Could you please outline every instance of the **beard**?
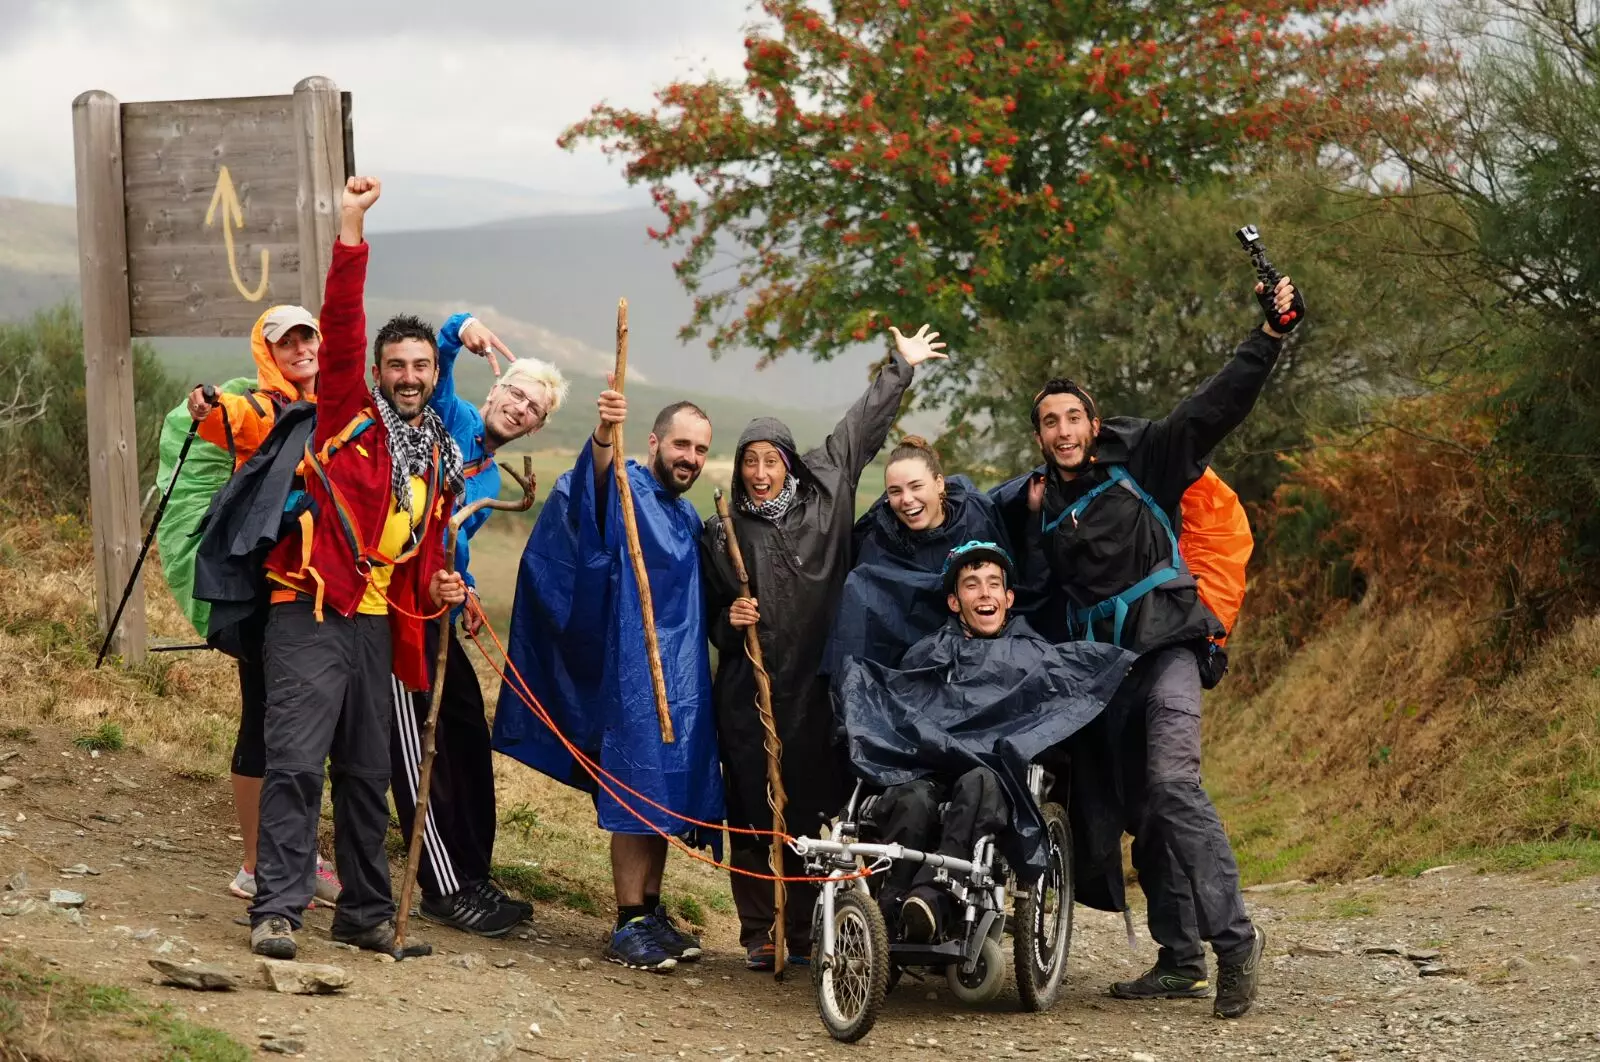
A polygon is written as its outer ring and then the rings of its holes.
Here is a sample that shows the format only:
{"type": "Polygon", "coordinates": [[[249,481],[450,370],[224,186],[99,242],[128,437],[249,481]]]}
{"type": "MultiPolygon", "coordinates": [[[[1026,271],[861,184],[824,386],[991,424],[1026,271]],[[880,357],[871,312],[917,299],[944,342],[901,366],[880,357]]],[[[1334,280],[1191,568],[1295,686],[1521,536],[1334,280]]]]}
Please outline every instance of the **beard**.
{"type": "Polygon", "coordinates": [[[433,386],[424,385],[419,388],[415,409],[408,411],[397,395],[395,389],[391,386],[380,383],[379,390],[382,395],[389,403],[396,413],[405,418],[412,418],[420,415],[427,406],[433,392],[433,386]]]}
{"type": "Polygon", "coordinates": [[[659,450],[652,464],[652,473],[660,484],[675,498],[680,497],[692,488],[700,473],[691,466],[682,464],[681,469],[688,473],[688,481],[681,484],[674,474],[679,466],[668,464],[659,450]]]}

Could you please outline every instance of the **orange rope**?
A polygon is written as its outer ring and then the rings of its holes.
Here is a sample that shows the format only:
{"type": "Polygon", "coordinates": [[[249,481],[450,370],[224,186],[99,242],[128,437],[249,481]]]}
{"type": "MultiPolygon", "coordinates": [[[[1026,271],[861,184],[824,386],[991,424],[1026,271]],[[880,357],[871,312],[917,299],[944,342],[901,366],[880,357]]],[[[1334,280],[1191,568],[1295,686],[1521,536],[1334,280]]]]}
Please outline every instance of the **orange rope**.
{"type": "Polygon", "coordinates": [[[626,785],[588,757],[561,732],[520,674],[491,624],[485,619],[483,624],[511,672],[509,677],[488,653],[475,632],[468,635],[490,666],[535,715],[556,737],[584,770],[619,805],[671,845],[697,861],[758,880],[804,883],[819,883],[829,880],[846,881],[869,877],[876,872],[871,868],[832,878],[767,874],[734,866],[703,855],[656,825],[621,798],[608,782],[659,811],[685,823],[706,829],[763,837],[778,836],[787,843],[794,840],[793,836],[773,831],[727,826],[721,823],[703,822],[668,808],[626,785]]]}

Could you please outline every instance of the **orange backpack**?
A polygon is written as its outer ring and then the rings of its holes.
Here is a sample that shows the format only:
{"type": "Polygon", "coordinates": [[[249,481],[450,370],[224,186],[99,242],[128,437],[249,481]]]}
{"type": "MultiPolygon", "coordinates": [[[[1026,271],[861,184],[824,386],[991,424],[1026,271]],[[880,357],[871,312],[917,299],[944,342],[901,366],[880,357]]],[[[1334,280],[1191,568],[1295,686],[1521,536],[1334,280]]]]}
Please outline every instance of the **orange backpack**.
{"type": "MultiPolygon", "coordinates": [[[[1199,596],[1229,633],[1233,628],[1246,592],[1246,566],[1253,550],[1253,538],[1245,511],[1236,494],[1210,467],[1184,494],[1180,508],[1179,550],[1197,583],[1199,596]]],[[[1220,646],[1226,642],[1225,635],[1217,641],[1220,646]]]]}

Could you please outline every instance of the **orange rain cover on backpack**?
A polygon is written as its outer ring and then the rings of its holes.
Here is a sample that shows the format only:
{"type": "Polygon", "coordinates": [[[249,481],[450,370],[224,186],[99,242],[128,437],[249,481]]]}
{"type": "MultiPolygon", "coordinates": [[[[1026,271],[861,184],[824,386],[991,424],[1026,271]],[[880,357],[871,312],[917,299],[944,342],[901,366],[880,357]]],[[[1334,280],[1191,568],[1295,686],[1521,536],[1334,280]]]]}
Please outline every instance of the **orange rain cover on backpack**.
{"type": "Polygon", "coordinates": [[[1236,494],[1209,466],[1201,478],[1186,491],[1181,500],[1179,546],[1180,552],[1197,582],[1199,596],[1228,632],[1232,630],[1246,592],[1246,566],[1253,549],[1253,539],[1246,513],[1236,494]]]}

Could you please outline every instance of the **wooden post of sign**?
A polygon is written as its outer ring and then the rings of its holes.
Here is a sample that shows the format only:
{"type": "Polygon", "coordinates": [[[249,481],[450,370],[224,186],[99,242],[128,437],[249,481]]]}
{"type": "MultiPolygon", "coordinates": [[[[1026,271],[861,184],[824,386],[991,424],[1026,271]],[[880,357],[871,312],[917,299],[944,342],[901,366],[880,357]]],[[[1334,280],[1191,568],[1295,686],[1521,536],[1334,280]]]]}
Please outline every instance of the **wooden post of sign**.
{"type": "MultiPolygon", "coordinates": [[[[121,104],[107,92],[86,91],[73,101],[78,239],[79,248],[96,601],[100,630],[105,634],[132,568],[140,545],[140,514],[122,147],[121,104]]],[[[142,582],[132,592],[110,647],[129,663],[142,661],[146,648],[146,622],[142,582]]]]}
{"type": "Polygon", "coordinates": [[[332,79],[314,75],[299,82],[293,90],[299,184],[297,194],[299,228],[301,304],[314,315],[320,314],[324,284],[339,223],[338,207],[345,180],[345,134],[341,94],[332,79]]]}

